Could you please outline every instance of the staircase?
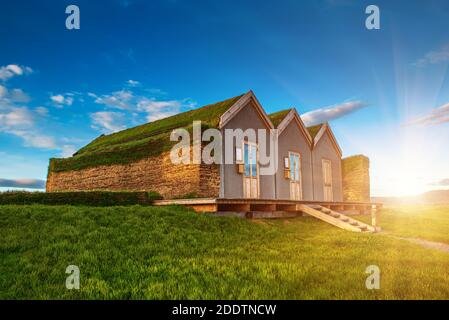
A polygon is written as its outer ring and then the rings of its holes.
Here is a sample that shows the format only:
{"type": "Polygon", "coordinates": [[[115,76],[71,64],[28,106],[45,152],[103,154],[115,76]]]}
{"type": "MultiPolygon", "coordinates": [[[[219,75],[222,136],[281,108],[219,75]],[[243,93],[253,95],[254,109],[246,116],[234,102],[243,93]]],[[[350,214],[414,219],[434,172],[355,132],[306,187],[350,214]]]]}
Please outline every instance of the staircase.
{"type": "Polygon", "coordinates": [[[319,205],[301,205],[300,210],[305,213],[335,226],[349,231],[358,232],[370,232],[368,233],[376,232],[376,229],[372,226],[351,218],[347,216],[319,205]]]}

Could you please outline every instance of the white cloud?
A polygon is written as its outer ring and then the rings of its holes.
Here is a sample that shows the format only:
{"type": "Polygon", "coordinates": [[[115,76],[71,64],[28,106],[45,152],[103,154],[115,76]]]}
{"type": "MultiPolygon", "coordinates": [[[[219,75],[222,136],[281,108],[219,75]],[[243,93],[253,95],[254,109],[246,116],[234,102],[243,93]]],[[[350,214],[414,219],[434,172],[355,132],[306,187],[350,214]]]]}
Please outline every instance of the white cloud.
{"type": "Polygon", "coordinates": [[[65,105],[70,106],[72,105],[74,100],[72,94],[66,94],[65,96],[61,94],[57,94],[59,95],[54,95],[49,98],[57,105],[60,106],[65,105]]]}
{"type": "Polygon", "coordinates": [[[1,99],[6,96],[8,92],[6,88],[4,86],[0,85],[0,99],[1,99]]]}
{"type": "Polygon", "coordinates": [[[25,142],[25,146],[38,148],[45,149],[58,149],[58,148],[53,137],[45,135],[40,134],[31,130],[11,130],[6,132],[15,135],[22,138],[25,142]]]}
{"type": "Polygon", "coordinates": [[[146,118],[148,122],[151,122],[168,117],[176,114],[180,112],[172,111],[166,111],[164,112],[154,112],[150,114],[148,114],[146,118]]]}
{"type": "Polygon", "coordinates": [[[34,121],[33,120],[33,116],[29,109],[25,107],[15,108],[6,113],[0,113],[0,131],[5,131],[9,130],[14,127],[24,127],[33,125],[34,121]]]}
{"type": "Polygon", "coordinates": [[[424,66],[430,64],[436,64],[444,62],[449,62],[449,43],[438,50],[432,51],[429,52],[424,55],[424,57],[419,59],[412,64],[419,67],[424,66]]]}
{"type": "Polygon", "coordinates": [[[428,114],[424,116],[416,118],[417,119],[412,120],[405,124],[407,126],[414,126],[412,125],[421,126],[426,126],[437,125],[449,122],[449,103],[446,104],[441,106],[435,109],[434,109],[428,114]]]}
{"type": "Polygon", "coordinates": [[[449,178],[445,178],[447,179],[438,180],[440,181],[430,183],[429,185],[434,186],[445,186],[443,187],[449,186],[449,178]]]}
{"type": "Polygon", "coordinates": [[[124,114],[119,112],[108,112],[105,111],[101,112],[97,112],[90,115],[93,123],[92,127],[105,133],[110,133],[119,131],[125,129],[126,127],[124,124],[124,114]]]}
{"type": "Polygon", "coordinates": [[[322,108],[305,113],[300,117],[307,126],[325,122],[339,118],[356,111],[367,106],[364,102],[358,101],[351,101],[340,104],[325,108],[322,108]]]}
{"type": "Polygon", "coordinates": [[[11,105],[16,102],[21,103],[25,103],[30,101],[30,99],[28,95],[21,89],[15,89],[9,90],[5,87],[0,85],[0,103],[3,105],[11,105]]]}
{"type": "MultiPolygon", "coordinates": [[[[121,130],[125,128],[125,124],[129,121],[132,123],[140,123],[142,118],[150,122],[176,114],[182,111],[183,108],[194,108],[197,103],[190,99],[174,100],[161,100],[155,97],[147,97],[148,90],[143,89],[139,90],[138,88],[132,89],[130,85],[128,88],[113,92],[110,94],[98,95],[91,92],[87,93],[88,96],[94,99],[95,103],[103,105],[109,108],[118,109],[127,111],[126,113],[108,112],[98,112],[91,115],[93,123],[92,127],[100,130],[103,132],[113,132],[121,130]]],[[[129,80],[127,84],[133,83],[138,81],[129,80]]]]}
{"type": "Polygon", "coordinates": [[[140,82],[135,80],[128,80],[127,83],[130,87],[136,87],[140,85],[140,82]]]}
{"type": "Polygon", "coordinates": [[[58,148],[53,137],[41,134],[35,127],[35,113],[26,107],[21,107],[9,106],[4,110],[0,110],[0,132],[1,132],[19,137],[23,140],[25,146],[46,149],[56,149],[58,148]]]}
{"type": "Polygon", "coordinates": [[[159,111],[163,109],[179,109],[181,106],[181,102],[176,100],[164,101],[158,101],[154,99],[149,99],[144,97],[139,100],[137,104],[137,109],[140,111],[150,112],[159,111]]]}
{"type": "Polygon", "coordinates": [[[15,65],[16,64],[11,64],[9,65],[0,67],[0,80],[5,81],[6,81],[15,76],[20,76],[24,74],[28,74],[33,72],[33,71],[30,67],[15,65]]]}
{"type": "Polygon", "coordinates": [[[14,89],[10,91],[8,95],[8,98],[14,102],[18,102],[23,103],[29,102],[30,100],[29,96],[21,89],[14,89]]]}
{"type": "Polygon", "coordinates": [[[146,119],[150,122],[171,116],[176,114],[180,112],[181,106],[183,105],[181,101],[174,100],[164,101],[159,101],[154,99],[150,99],[143,97],[138,101],[137,108],[138,111],[145,112],[147,113],[146,119]]]}
{"type": "Polygon", "coordinates": [[[0,179],[0,187],[22,188],[35,189],[44,189],[45,187],[45,180],[33,179],[0,179]]]}
{"type": "MultiPolygon", "coordinates": [[[[30,101],[30,97],[21,89],[9,89],[4,86],[0,85],[0,132],[15,136],[21,138],[24,142],[24,146],[45,149],[60,149],[64,152],[64,146],[59,148],[54,137],[41,133],[37,126],[36,121],[40,118],[37,116],[46,116],[48,112],[47,108],[41,107],[31,109],[20,104],[30,101]]],[[[13,65],[0,68],[0,79],[6,80],[16,75],[21,75],[31,73],[32,69],[28,67],[13,65]]]]}
{"type": "Polygon", "coordinates": [[[109,95],[103,95],[99,97],[93,94],[92,95],[96,97],[95,103],[105,105],[109,107],[116,108],[122,110],[129,110],[133,108],[133,106],[132,101],[134,97],[132,92],[127,90],[119,90],[121,91],[116,91],[109,95]]]}
{"type": "Polygon", "coordinates": [[[72,145],[63,145],[61,148],[60,158],[61,157],[63,158],[70,157],[78,150],[72,145]]]}
{"type": "Polygon", "coordinates": [[[37,113],[42,116],[47,116],[49,111],[48,110],[47,108],[40,106],[42,107],[37,107],[34,109],[36,113],[37,113]]]}

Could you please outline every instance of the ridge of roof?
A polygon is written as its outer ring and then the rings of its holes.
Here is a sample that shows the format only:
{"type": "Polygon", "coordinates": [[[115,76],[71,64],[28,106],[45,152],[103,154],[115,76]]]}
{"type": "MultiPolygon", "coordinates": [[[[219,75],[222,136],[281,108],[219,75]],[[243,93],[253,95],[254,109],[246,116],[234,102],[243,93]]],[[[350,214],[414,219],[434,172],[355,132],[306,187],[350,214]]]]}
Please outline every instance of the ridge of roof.
{"type": "Polygon", "coordinates": [[[275,128],[277,128],[279,125],[289,113],[294,108],[290,108],[282,110],[269,114],[268,116],[270,119],[275,128]]]}

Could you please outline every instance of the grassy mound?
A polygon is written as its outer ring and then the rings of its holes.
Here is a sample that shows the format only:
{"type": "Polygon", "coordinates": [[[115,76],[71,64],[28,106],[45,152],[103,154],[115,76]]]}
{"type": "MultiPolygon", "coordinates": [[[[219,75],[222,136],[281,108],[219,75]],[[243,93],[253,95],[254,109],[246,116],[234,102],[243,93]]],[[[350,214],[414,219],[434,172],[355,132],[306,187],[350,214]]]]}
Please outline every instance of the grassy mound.
{"type": "Polygon", "coordinates": [[[173,129],[184,128],[190,132],[192,131],[192,125],[193,121],[201,121],[203,130],[210,128],[217,128],[219,124],[219,120],[222,114],[228,110],[242,95],[217,103],[152,122],[108,135],[102,135],[81,149],[70,158],[54,158],[50,159],[49,172],[57,172],[82,169],[101,165],[124,164],[136,161],[146,157],[157,156],[165,151],[169,151],[176,142],[170,141],[170,135],[173,129]]]}

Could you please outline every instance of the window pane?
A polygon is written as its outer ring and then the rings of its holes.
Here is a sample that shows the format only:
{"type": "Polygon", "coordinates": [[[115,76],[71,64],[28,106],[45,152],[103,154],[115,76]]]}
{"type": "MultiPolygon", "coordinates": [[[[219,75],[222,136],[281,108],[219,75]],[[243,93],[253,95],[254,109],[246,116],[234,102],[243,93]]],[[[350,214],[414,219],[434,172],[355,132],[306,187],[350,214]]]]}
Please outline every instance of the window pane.
{"type": "Polygon", "coordinates": [[[244,144],[244,160],[245,172],[245,176],[249,176],[250,174],[249,156],[249,153],[248,144],[244,144]]]}
{"type": "Polygon", "coordinates": [[[257,166],[256,168],[257,162],[257,150],[256,146],[251,146],[251,173],[253,177],[256,177],[257,175],[257,166]]]}
{"type": "Polygon", "coordinates": [[[289,158],[290,164],[290,179],[294,181],[295,177],[295,170],[294,168],[295,164],[294,159],[294,155],[292,154],[291,153],[289,158]]]}

